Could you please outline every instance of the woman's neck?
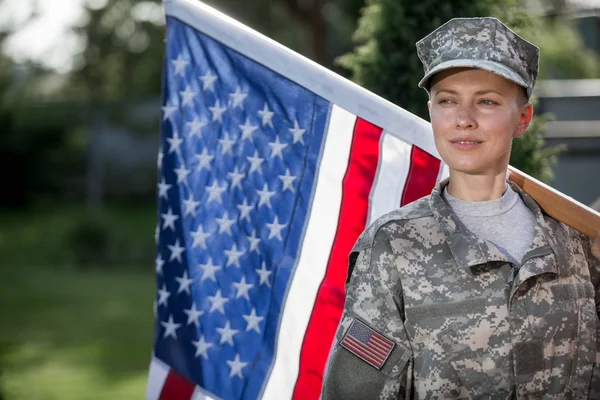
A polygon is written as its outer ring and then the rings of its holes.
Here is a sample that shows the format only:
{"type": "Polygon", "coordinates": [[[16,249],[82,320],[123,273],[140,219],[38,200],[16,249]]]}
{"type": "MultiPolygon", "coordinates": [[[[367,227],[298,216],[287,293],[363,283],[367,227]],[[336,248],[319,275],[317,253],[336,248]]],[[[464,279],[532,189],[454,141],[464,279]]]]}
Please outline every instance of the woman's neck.
{"type": "Polygon", "coordinates": [[[506,171],[493,175],[476,175],[466,174],[458,171],[450,170],[450,177],[447,189],[450,195],[458,199],[468,201],[485,201],[498,199],[502,196],[506,189],[507,183],[506,184],[507,175],[506,171]]]}

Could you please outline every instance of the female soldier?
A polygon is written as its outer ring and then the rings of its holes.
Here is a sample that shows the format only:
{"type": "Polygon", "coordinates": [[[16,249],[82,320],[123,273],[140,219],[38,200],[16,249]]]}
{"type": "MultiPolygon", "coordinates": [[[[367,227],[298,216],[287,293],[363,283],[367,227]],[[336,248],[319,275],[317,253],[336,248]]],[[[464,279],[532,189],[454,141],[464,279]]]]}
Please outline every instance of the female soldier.
{"type": "Polygon", "coordinates": [[[574,230],[544,214],[532,198],[506,179],[512,140],[525,134],[534,112],[529,100],[537,77],[539,50],[494,18],[462,18],[449,21],[416,44],[426,74],[419,84],[430,93],[429,109],[437,150],[450,169],[450,177],[424,198],[380,218],[361,235],[350,256],[345,308],[324,383],[323,399],[385,399],[414,398],[423,399],[600,398],[600,326],[598,318],[600,299],[600,261],[594,257],[599,247],[574,230]]]}

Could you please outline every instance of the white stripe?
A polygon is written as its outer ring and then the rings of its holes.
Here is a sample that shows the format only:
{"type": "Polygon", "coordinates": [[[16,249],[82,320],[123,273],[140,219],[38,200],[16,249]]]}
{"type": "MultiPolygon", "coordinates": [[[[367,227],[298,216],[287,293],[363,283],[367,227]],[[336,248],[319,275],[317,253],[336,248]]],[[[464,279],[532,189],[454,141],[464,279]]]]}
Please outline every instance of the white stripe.
{"type": "Polygon", "coordinates": [[[164,0],[165,13],[182,21],[251,59],[252,59],[352,113],[386,130],[408,143],[416,145],[439,158],[434,142],[430,124],[422,119],[310,60],[206,5],[197,0],[164,0]]]}
{"type": "Polygon", "coordinates": [[[162,389],[170,369],[167,365],[158,359],[153,356],[150,366],[149,373],[147,388],[146,399],[149,400],[155,400],[159,399],[162,389]]]}
{"type": "Polygon", "coordinates": [[[331,111],[326,141],[316,178],[316,186],[309,218],[292,283],[288,292],[279,331],[274,365],[263,393],[262,399],[288,399],[292,397],[295,384],[298,375],[300,354],[305,332],[309,323],[318,289],[324,277],[337,228],[342,196],[342,182],[347,168],[356,116],[334,105],[331,111]]]}
{"type": "Polygon", "coordinates": [[[411,157],[411,150],[412,146],[400,140],[388,131],[384,131],[380,140],[380,153],[377,174],[370,195],[370,207],[367,225],[370,225],[374,220],[387,213],[400,207],[401,199],[405,184],[409,173],[411,157]]]}

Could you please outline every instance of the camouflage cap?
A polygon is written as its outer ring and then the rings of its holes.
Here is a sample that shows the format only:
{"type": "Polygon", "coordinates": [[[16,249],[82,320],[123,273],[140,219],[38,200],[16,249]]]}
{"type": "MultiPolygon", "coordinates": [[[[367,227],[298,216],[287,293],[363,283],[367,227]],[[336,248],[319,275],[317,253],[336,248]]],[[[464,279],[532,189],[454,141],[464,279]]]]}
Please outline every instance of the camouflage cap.
{"type": "Polygon", "coordinates": [[[533,90],[538,72],[539,54],[539,48],[522,38],[496,18],[487,17],[477,18],[457,18],[450,20],[416,43],[419,58],[423,64],[425,75],[419,83],[419,87],[429,90],[429,79],[435,74],[443,70],[458,67],[479,68],[493,72],[527,89],[528,98],[533,90]]]}

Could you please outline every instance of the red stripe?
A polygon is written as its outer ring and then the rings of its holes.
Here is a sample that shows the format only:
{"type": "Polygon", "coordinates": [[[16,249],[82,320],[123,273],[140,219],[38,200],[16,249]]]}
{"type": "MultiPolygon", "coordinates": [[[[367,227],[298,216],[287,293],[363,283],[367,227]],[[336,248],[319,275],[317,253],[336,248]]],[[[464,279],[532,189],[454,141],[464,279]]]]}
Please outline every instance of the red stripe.
{"type": "Polygon", "coordinates": [[[159,400],[190,400],[192,396],[196,386],[186,379],[182,377],[175,372],[171,369],[168,374],[166,378],[160,395],[159,400]]]}
{"type": "Polygon", "coordinates": [[[410,167],[403,193],[401,201],[401,207],[430,194],[436,183],[440,167],[440,160],[416,146],[412,146],[411,153],[411,160],[410,167]]]}
{"type": "Polygon", "coordinates": [[[321,283],[304,339],[301,352],[298,378],[294,390],[293,399],[318,399],[321,393],[323,373],[325,366],[343,309],[345,297],[345,282],[347,275],[347,256],[366,225],[369,207],[369,197],[377,169],[379,154],[379,146],[382,129],[358,118],[354,128],[354,136],[350,154],[349,165],[344,178],[342,199],[337,231],[324,279],[321,283]]]}

